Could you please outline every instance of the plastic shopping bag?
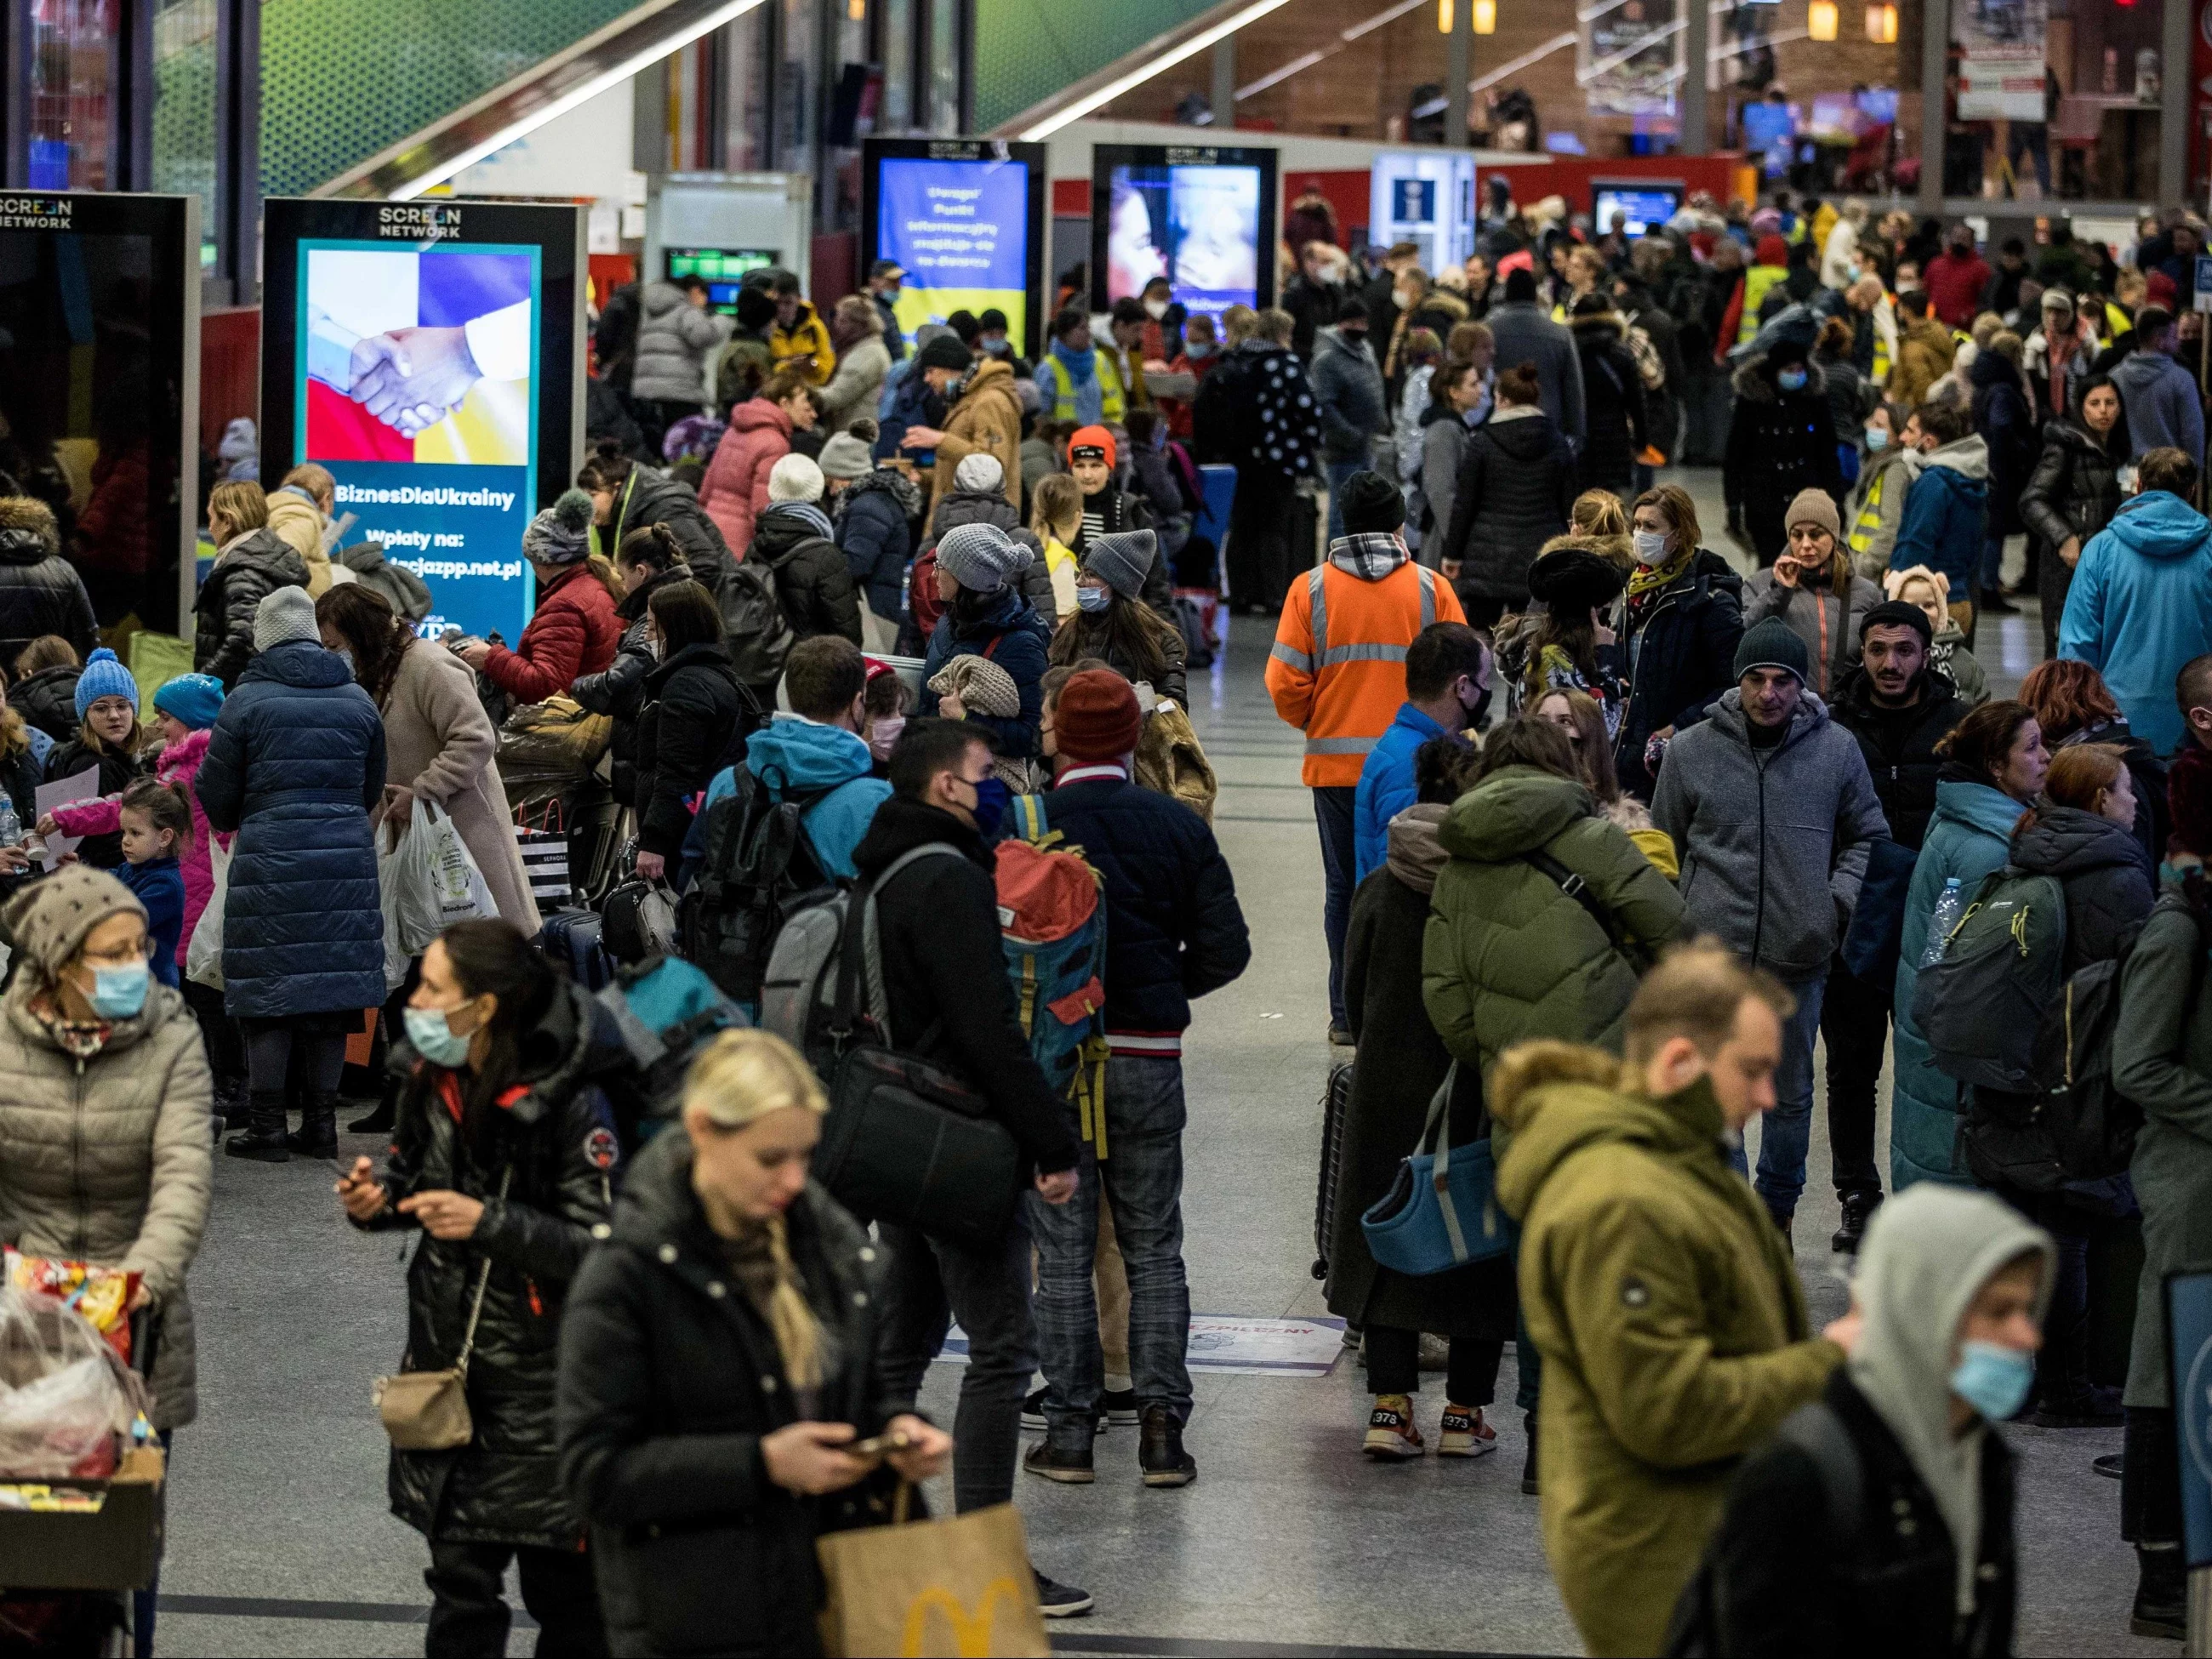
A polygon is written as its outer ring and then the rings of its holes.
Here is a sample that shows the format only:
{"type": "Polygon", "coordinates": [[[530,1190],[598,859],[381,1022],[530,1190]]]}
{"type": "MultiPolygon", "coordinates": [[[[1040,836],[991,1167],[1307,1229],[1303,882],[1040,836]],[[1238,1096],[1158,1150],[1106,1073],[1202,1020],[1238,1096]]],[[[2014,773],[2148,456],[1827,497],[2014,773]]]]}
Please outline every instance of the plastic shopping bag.
{"type": "Polygon", "coordinates": [[[411,823],[396,854],[400,940],[410,957],[421,953],[447,927],[462,921],[496,917],[497,911],[488,885],[451,817],[443,809],[419,796],[414,800],[411,823]]]}
{"type": "Polygon", "coordinates": [[[232,855],[218,838],[210,835],[209,849],[212,874],[212,887],[210,900],[195,925],[187,946],[185,975],[190,981],[218,989],[223,988],[222,952],[228,869],[232,855]]]}

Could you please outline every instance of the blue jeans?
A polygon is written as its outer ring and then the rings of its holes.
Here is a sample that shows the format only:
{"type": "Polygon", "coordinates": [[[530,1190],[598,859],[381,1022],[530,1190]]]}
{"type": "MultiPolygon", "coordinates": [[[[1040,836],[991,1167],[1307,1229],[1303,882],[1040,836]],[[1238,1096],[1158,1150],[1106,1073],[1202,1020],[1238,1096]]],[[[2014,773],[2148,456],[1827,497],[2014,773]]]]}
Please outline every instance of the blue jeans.
{"type": "Polygon", "coordinates": [[[1819,979],[1788,988],[1796,1000],[1796,1012],[1784,1024],[1780,1060],[1774,1080],[1777,1105],[1764,1116],[1761,1133],[1761,1152],[1754,1187],[1771,1212],[1784,1217],[1794,1214],[1804,1184],[1814,1087],[1814,1058],[1826,981],[1819,979]]]}
{"type": "Polygon", "coordinates": [[[1325,876],[1324,930],[1329,959],[1328,999],[1332,1028],[1348,1030],[1343,995],[1343,953],[1351,905],[1356,884],[1355,821],[1356,787],[1320,787],[1312,790],[1325,876]]]}
{"type": "Polygon", "coordinates": [[[1354,473],[1371,469],[1371,461],[1363,459],[1325,463],[1329,499],[1328,536],[1332,542],[1346,534],[1341,508],[1341,496],[1344,485],[1354,473]]]}
{"type": "Polygon", "coordinates": [[[1076,1195],[1065,1206],[1048,1205],[1032,1191],[1027,1197],[1029,1226],[1038,1251],[1034,1312],[1040,1361],[1048,1382],[1044,1411],[1054,1444],[1082,1448],[1090,1444],[1104,1384],[1093,1274],[1102,1185],[1109,1201],[1129,1285],[1129,1360],[1139,1409],[1164,1404],[1179,1424],[1189,1416],[1194,1392],[1186,1362],[1190,1316],[1180,1204],[1183,1172],[1182,1137],[1187,1116],[1180,1059],[1118,1057],[1109,1060],[1106,1076],[1106,1159],[1100,1161],[1091,1143],[1083,1146],[1076,1195]]]}

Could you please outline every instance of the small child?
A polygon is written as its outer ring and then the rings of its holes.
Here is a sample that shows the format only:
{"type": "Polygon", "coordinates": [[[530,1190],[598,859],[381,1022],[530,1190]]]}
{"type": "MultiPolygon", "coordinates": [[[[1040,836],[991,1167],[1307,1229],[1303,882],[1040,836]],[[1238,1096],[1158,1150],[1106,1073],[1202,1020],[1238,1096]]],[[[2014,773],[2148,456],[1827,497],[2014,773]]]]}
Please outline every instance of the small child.
{"type": "Polygon", "coordinates": [[[1929,654],[1929,664],[1947,675],[1963,700],[1976,707],[1990,699],[1986,674],[1972,653],[1948,599],[1949,583],[1947,575],[1923,565],[1887,573],[1882,581],[1889,598],[1913,605],[1928,615],[1934,635],[1929,654]]]}
{"type": "Polygon", "coordinates": [[[1077,582],[1079,564],[1073,547],[1083,532],[1083,490],[1070,474],[1054,473],[1037,480],[1032,492],[1031,530],[1043,547],[1048,572],[1051,579],[1057,621],[1063,621],[1078,609],[1077,582]]]}
{"type": "Polygon", "coordinates": [[[866,727],[863,736],[869,745],[872,760],[872,774],[878,778],[887,776],[889,760],[905,727],[914,698],[895,670],[887,663],[871,656],[868,662],[864,704],[866,727]]]}
{"type": "MultiPolygon", "coordinates": [[[[98,795],[115,798],[147,770],[140,757],[147,738],[140,722],[139,695],[136,681],[111,650],[103,647],[93,651],[78,679],[73,703],[81,725],[76,738],[56,748],[48,757],[45,776],[49,784],[77,776],[88,768],[96,768],[98,795]]],[[[109,831],[86,833],[61,822],[58,814],[50,814],[36,825],[40,835],[84,834],[76,850],[82,863],[119,874],[124,858],[118,834],[109,831]]]]}
{"type": "Polygon", "coordinates": [[[145,908],[153,955],[149,965],[157,981],[173,988],[179,985],[177,953],[184,921],[186,894],[179,858],[191,845],[192,818],[191,800],[181,786],[143,777],[125,789],[119,806],[119,841],[125,863],[114,872],[145,908]]]}

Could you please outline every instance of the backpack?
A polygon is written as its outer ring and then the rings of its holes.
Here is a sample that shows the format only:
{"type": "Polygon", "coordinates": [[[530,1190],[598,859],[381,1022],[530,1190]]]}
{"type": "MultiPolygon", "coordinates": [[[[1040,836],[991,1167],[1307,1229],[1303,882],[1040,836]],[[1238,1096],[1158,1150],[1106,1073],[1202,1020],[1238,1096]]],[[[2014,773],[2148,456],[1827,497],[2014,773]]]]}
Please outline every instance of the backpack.
{"type": "Polygon", "coordinates": [[[1042,796],[1024,793],[1012,802],[1018,834],[1000,841],[995,851],[995,876],[1003,949],[1016,997],[1020,1024],[1034,1055],[1054,1093],[1076,1099],[1084,1138],[1103,1143],[1103,1073],[1107,1053],[1103,1015],[1107,918],[1101,875],[1060,831],[1048,828],[1042,796]]]}
{"type": "Polygon", "coordinates": [[[678,958],[656,956],[617,971],[612,981],[595,992],[594,1001],[609,1015],[642,1083],[643,1115],[633,1122],[618,1121],[626,1150],[632,1151],[675,1118],[685,1074],[698,1048],[723,1031],[746,1024],[744,1015],[696,965],[678,958]]]}
{"type": "Polygon", "coordinates": [[[2143,1117],[2140,1108],[2116,1093],[2112,1075],[2112,1045],[2118,1017],[2123,957],[2089,964],[2069,977],[2040,1023],[2036,1039],[2034,1073],[2039,1085],[2032,1093],[2014,1097],[1987,1090],[1976,1090],[1963,1135],[1966,1163],[1978,1180],[1987,1185],[2035,1193],[2050,1192],[2069,1183],[2107,1180],[2127,1170],[2143,1117]]]}
{"type": "Polygon", "coordinates": [[[781,605],[772,574],[748,560],[732,564],[723,576],[717,596],[737,680],[745,687],[771,687],[779,680],[795,637],[781,605]]]}
{"type": "Polygon", "coordinates": [[[1186,713],[1172,700],[1161,699],[1142,723],[1139,746],[1133,756],[1133,782],[1182,802],[1211,825],[1218,793],[1218,781],[1186,713]]]}
{"type": "Polygon", "coordinates": [[[1935,1066],[1957,1082],[2014,1093],[2035,1092],[2038,1034],[2045,1011],[2058,999],[2062,985],[2066,932],[2063,890],[2056,877],[2028,874],[2009,865],[1986,877],[1942,947],[1941,958],[1920,969],[1911,1014],[1928,1042],[1935,1066]]]}
{"type": "Polygon", "coordinates": [[[740,1003],[757,1003],[775,943],[791,914],[832,895],[836,883],[823,872],[804,827],[805,814],[830,791],[778,792],[741,762],[734,769],[736,785],[731,795],[715,802],[708,817],[705,854],[700,871],[678,907],[678,937],[684,957],[699,965],[722,992],[740,1003]]]}

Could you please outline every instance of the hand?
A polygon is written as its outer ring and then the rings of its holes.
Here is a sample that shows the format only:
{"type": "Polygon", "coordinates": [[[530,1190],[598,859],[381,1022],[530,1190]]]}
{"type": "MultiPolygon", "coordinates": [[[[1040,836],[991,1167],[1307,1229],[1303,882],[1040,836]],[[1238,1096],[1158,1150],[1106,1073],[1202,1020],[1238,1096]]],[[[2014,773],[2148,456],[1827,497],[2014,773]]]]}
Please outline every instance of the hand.
{"type": "Polygon", "coordinates": [[[482,672],[489,659],[492,647],[487,641],[474,640],[455,647],[455,652],[472,670],[482,672]]]}
{"type": "Polygon", "coordinates": [[[1655,732],[1652,736],[1662,742],[1671,742],[1676,733],[1676,728],[1671,724],[1655,732]]]}
{"type": "Polygon", "coordinates": [[[150,1306],[155,1299],[149,1286],[143,1278],[131,1294],[125,1310],[126,1314],[135,1314],[150,1306]]]}
{"type": "Polygon", "coordinates": [[[1776,585],[1794,590],[1798,586],[1802,570],[1799,562],[1791,554],[1784,553],[1778,558],[1772,568],[1773,580],[1776,585]]]}
{"type": "Polygon", "coordinates": [[[886,1454],[886,1461],[902,1479],[916,1484],[943,1471],[953,1445],[951,1435],[911,1413],[904,1413],[892,1419],[885,1426],[886,1433],[904,1435],[911,1443],[906,1449],[886,1454]]]}
{"type": "Polygon", "coordinates": [[[1822,1334],[1825,1339],[1834,1343],[1844,1350],[1847,1357],[1854,1352],[1863,1330],[1863,1315],[1855,1301],[1846,1314],[1827,1325],[1822,1334]]]}
{"type": "Polygon", "coordinates": [[[1601,623],[1594,623],[1593,636],[1595,645],[1608,647],[1616,644],[1618,637],[1616,631],[1601,623]]]}
{"type": "Polygon", "coordinates": [[[939,714],[940,718],[953,720],[964,720],[967,716],[964,702],[957,693],[949,693],[941,697],[939,714]]]}
{"type": "Polygon", "coordinates": [[[40,817],[33,827],[33,833],[42,837],[51,837],[58,833],[58,827],[53,816],[50,813],[40,817]]]}
{"type": "Polygon", "coordinates": [[[410,786],[386,785],[380,808],[383,817],[403,822],[410,819],[414,797],[410,786]]]}
{"type": "Polygon", "coordinates": [[[924,448],[933,448],[943,443],[945,434],[939,429],[921,426],[908,426],[902,438],[900,445],[901,449],[924,448]]]}
{"type": "Polygon", "coordinates": [[[665,857],[662,854],[641,850],[635,856],[635,872],[641,878],[649,881],[665,878],[665,857]]]}
{"type": "Polygon", "coordinates": [[[817,1496],[846,1488],[866,1476],[871,1467],[867,1462],[837,1449],[857,1438],[852,1425],[799,1421],[762,1437],[761,1451],[769,1480],[779,1487],[802,1496],[817,1496]]]}
{"type": "Polygon", "coordinates": [[[2057,548],[2057,555],[2064,564],[2070,569],[2077,565],[2081,551],[2081,543],[2078,536],[2070,536],[2057,548]]]}
{"type": "Polygon", "coordinates": [[[1455,559],[1440,560],[1439,573],[1446,580],[1455,583],[1461,575],[1462,561],[1455,559]]]}
{"type": "Polygon", "coordinates": [[[57,866],[65,866],[77,863],[81,861],[78,854],[73,851],[60,854],[56,860],[57,866]]]}
{"type": "Polygon", "coordinates": [[[1070,1169],[1048,1174],[1039,1171],[1035,1177],[1035,1188],[1046,1203],[1054,1206],[1065,1205],[1072,1200],[1077,1189],[1078,1177],[1076,1169],[1070,1169]]]}
{"type": "Polygon", "coordinates": [[[434,1238],[447,1242],[465,1241],[475,1236],[485,1207],[482,1201],[448,1189],[432,1189],[402,1199],[398,1207],[402,1213],[414,1216],[434,1238]]]}
{"type": "Polygon", "coordinates": [[[383,1212],[389,1199],[384,1188],[374,1181],[372,1164],[367,1157],[356,1158],[351,1170],[333,1186],[347,1214],[356,1221],[367,1222],[383,1212]]]}
{"type": "Polygon", "coordinates": [[[29,867],[32,861],[30,854],[20,847],[0,847],[0,875],[11,875],[20,873],[29,867]]]}
{"type": "Polygon", "coordinates": [[[349,395],[380,421],[410,437],[443,419],[483,375],[469,350],[464,328],[457,327],[404,327],[358,342],[351,356],[356,383],[349,395]]]}

